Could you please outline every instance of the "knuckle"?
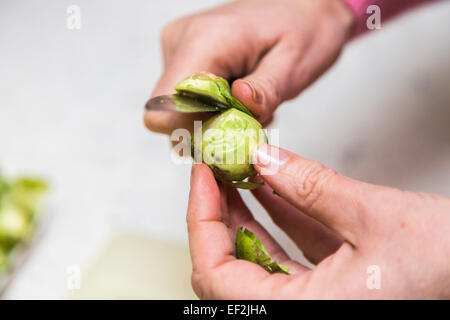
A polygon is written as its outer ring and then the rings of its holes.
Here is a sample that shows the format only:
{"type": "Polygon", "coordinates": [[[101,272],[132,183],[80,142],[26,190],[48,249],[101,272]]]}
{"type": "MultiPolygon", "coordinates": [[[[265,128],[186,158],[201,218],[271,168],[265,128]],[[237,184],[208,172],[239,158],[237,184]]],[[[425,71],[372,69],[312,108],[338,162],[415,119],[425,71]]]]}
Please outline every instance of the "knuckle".
{"type": "Polygon", "coordinates": [[[208,16],[199,16],[194,18],[193,18],[186,27],[186,31],[185,29],[187,35],[197,35],[202,34],[206,31],[211,32],[209,31],[217,26],[212,19],[208,16]]]}
{"type": "Polygon", "coordinates": [[[176,21],[172,22],[171,22],[164,27],[161,34],[161,41],[163,46],[167,46],[170,42],[173,37],[174,32],[176,27],[176,21]]]}
{"type": "Polygon", "coordinates": [[[315,162],[305,167],[299,167],[297,170],[295,186],[296,186],[296,192],[297,196],[304,200],[305,205],[305,209],[309,210],[314,207],[315,203],[324,196],[324,186],[329,183],[331,179],[337,175],[337,172],[334,170],[326,167],[319,163],[315,162]]]}
{"type": "Polygon", "coordinates": [[[184,25],[188,23],[189,19],[185,18],[187,17],[183,17],[178,19],[177,19],[170,22],[164,26],[161,35],[161,43],[163,48],[167,49],[171,49],[174,45],[174,44],[179,37],[182,33],[184,29],[184,25]]]}
{"type": "Polygon", "coordinates": [[[238,18],[231,14],[214,14],[210,13],[208,14],[204,14],[198,15],[192,18],[189,22],[185,28],[186,35],[193,36],[193,38],[197,37],[203,34],[213,34],[217,37],[211,37],[210,41],[216,39],[223,42],[223,37],[229,34],[231,29],[238,25],[238,18]]]}
{"type": "Polygon", "coordinates": [[[267,97],[268,101],[271,106],[278,106],[281,102],[282,97],[277,80],[274,76],[268,75],[267,75],[262,79],[261,80],[265,97],[267,97]]]}

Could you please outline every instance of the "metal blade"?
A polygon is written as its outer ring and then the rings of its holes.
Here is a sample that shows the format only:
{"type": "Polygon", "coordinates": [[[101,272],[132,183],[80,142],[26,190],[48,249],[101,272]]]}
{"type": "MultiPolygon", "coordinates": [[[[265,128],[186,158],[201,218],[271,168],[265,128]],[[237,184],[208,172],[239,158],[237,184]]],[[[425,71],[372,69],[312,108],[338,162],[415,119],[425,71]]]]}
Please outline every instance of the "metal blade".
{"type": "Polygon", "coordinates": [[[172,95],[168,95],[158,96],[151,99],[147,102],[145,106],[146,110],[158,110],[175,112],[190,113],[211,112],[215,112],[228,109],[230,107],[211,100],[203,99],[199,97],[193,97],[185,95],[177,94],[172,95]]]}

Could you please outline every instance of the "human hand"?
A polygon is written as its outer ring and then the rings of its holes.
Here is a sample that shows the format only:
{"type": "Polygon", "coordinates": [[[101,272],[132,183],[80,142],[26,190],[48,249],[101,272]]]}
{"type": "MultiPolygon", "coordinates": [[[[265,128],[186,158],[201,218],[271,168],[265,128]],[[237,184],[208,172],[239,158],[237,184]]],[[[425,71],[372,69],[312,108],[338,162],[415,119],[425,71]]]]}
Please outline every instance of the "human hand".
{"type": "Polygon", "coordinates": [[[210,169],[205,164],[195,164],[192,172],[190,197],[187,218],[191,256],[193,264],[192,283],[195,292],[202,299],[385,299],[415,299],[450,298],[450,199],[435,195],[407,192],[396,189],[364,183],[343,176],[320,164],[270,146],[265,153],[260,147],[254,158],[255,167],[266,184],[252,192],[269,213],[276,224],[285,231],[316,267],[311,270],[290,259],[272,237],[255,221],[236,190],[218,186],[210,169]],[[291,275],[279,274],[270,274],[258,265],[234,258],[234,238],[238,226],[244,226],[256,234],[274,259],[290,268],[291,275]],[[375,266],[379,272],[380,289],[368,289],[368,266],[375,266]],[[279,196],[273,195],[273,188],[279,196]]]}
{"type": "MultiPolygon", "coordinates": [[[[176,83],[182,79],[199,71],[208,71],[232,81],[232,95],[244,103],[262,124],[269,122],[273,112],[280,103],[296,96],[330,66],[338,56],[343,45],[349,36],[354,19],[353,14],[342,0],[241,0],[231,2],[210,10],[181,18],[169,24],[163,31],[162,42],[164,61],[164,70],[152,94],[154,96],[171,93],[176,83]]],[[[161,111],[147,111],[144,120],[150,130],[167,134],[178,128],[192,129],[193,121],[205,117],[191,114],[179,114],[161,111]]]]}

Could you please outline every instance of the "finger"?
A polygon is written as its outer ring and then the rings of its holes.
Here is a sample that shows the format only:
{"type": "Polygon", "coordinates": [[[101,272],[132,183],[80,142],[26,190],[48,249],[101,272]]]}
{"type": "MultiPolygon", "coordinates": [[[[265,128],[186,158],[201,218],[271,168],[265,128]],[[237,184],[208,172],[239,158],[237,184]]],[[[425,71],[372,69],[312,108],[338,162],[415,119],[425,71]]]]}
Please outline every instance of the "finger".
{"type": "Polygon", "coordinates": [[[221,264],[234,259],[234,248],[230,238],[227,226],[222,222],[221,201],[219,188],[210,169],[205,164],[194,164],[191,177],[191,186],[187,217],[187,222],[189,238],[189,244],[194,272],[202,272],[216,267],[221,264]]]}
{"type": "Polygon", "coordinates": [[[308,160],[282,149],[266,145],[259,145],[253,160],[255,168],[266,182],[282,197],[298,209],[334,230],[346,240],[355,245],[357,235],[362,235],[366,230],[364,226],[370,211],[367,205],[367,198],[380,187],[367,184],[345,177],[328,168],[316,162],[308,160]]]}
{"type": "Polygon", "coordinates": [[[248,229],[256,235],[272,257],[279,263],[287,265],[290,269],[290,273],[294,274],[303,273],[309,269],[294,261],[293,262],[282,248],[265,229],[260,223],[253,218],[253,216],[243,201],[237,190],[234,188],[227,188],[227,204],[231,225],[232,235],[232,239],[235,239],[237,229],[242,226],[246,229],[248,229]]]}
{"type": "MultiPolygon", "coordinates": [[[[272,189],[268,185],[264,185],[251,191],[253,194],[270,215],[272,219],[296,244],[303,253],[306,258],[313,263],[317,264],[325,258],[337,251],[343,242],[341,237],[319,222],[301,212],[279,196],[273,193],[272,189]]],[[[255,182],[262,182],[258,180],[255,179],[255,182]]]]}
{"type": "MultiPolygon", "coordinates": [[[[165,69],[158,82],[152,94],[152,97],[174,93],[174,87],[178,82],[194,73],[201,71],[208,71],[223,77],[227,78],[228,74],[218,65],[213,64],[213,58],[209,57],[187,44],[183,49],[174,54],[169,64],[165,69]]],[[[204,121],[212,115],[210,114],[199,113],[195,114],[188,114],[175,112],[157,111],[151,110],[145,112],[144,118],[144,122],[148,129],[152,131],[166,134],[170,134],[174,130],[180,128],[184,128],[192,132],[194,120],[199,120],[204,121]]]]}
{"type": "Polygon", "coordinates": [[[284,101],[293,98],[300,92],[303,87],[302,83],[304,80],[297,70],[297,66],[304,53],[304,49],[300,46],[298,41],[281,40],[278,44],[273,47],[261,60],[254,71],[245,77],[234,81],[232,88],[233,95],[249,108],[261,122],[265,122],[279,105],[284,101]]]}
{"type": "MultiPolygon", "coordinates": [[[[224,206],[221,202],[219,189],[210,169],[204,164],[197,164],[193,166],[187,219],[190,249],[193,268],[192,283],[194,290],[200,298],[247,298],[260,296],[264,288],[267,297],[269,289],[274,290],[284,282],[282,281],[269,280],[272,276],[261,267],[251,262],[235,259],[233,246],[227,226],[221,221],[222,217],[221,210],[224,206]]],[[[276,278],[278,279],[289,276],[279,274],[276,278]]]]}

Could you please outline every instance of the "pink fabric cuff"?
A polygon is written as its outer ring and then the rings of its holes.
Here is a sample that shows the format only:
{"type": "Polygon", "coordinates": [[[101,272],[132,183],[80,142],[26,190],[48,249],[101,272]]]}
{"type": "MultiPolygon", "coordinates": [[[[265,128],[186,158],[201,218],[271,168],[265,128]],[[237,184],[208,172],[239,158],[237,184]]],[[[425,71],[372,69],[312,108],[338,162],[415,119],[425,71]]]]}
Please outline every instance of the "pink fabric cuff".
{"type": "Polygon", "coordinates": [[[368,30],[366,23],[368,18],[374,13],[371,12],[367,13],[367,8],[372,5],[377,5],[380,9],[381,20],[381,24],[391,17],[417,5],[423,3],[430,2],[434,2],[431,0],[344,0],[354,13],[357,19],[357,23],[355,27],[355,34],[359,34],[364,32],[368,30]]]}

